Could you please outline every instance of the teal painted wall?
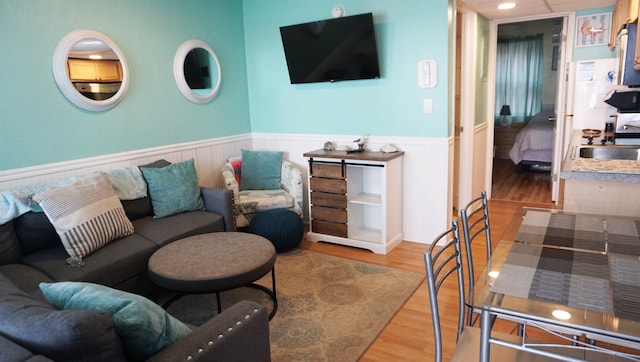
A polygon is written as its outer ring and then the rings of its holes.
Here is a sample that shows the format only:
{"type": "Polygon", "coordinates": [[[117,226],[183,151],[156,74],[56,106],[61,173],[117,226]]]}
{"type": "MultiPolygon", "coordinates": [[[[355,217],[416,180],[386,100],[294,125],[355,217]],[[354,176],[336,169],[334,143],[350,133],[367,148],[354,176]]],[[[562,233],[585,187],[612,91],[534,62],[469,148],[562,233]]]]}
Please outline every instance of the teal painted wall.
{"type": "Polygon", "coordinates": [[[204,139],[250,132],[247,81],[246,75],[242,2],[225,0],[191,0],[187,1],[165,0],[112,0],[106,1],[84,0],[32,0],[28,1],[0,0],[0,80],[0,170],[10,169],[204,139]],[[94,113],[80,110],[65,99],[54,84],[51,68],[51,58],[56,45],[63,36],[76,29],[93,29],[108,35],[125,53],[130,69],[130,88],[123,101],[111,111],[94,113]],[[202,105],[192,103],[183,97],[175,84],[173,73],[173,57],[180,43],[193,38],[201,39],[211,45],[220,59],[222,70],[222,85],[218,96],[210,103],[202,105]]]}
{"type": "Polygon", "coordinates": [[[284,0],[276,1],[244,0],[245,35],[252,132],[316,134],[362,134],[391,136],[448,137],[448,47],[447,0],[408,0],[398,1],[376,0],[316,0],[312,1],[284,0]],[[371,12],[374,18],[382,79],[296,85],[290,84],[279,28],[283,26],[330,18],[332,8],[338,4],[343,5],[348,15],[371,12]],[[438,86],[431,89],[422,89],[417,87],[417,62],[423,58],[435,58],[438,63],[438,86]],[[423,101],[426,97],[433,100],[433,114],[423,114],[423,101]]]}
{"type": "MultiPolygon", "coordinates": [[[[582,60],[613,58],[619,55],[615,50],[612,51],[607,44],[603,45],[591,46],[575,47],[575,39],[572,39],[570,43],[574,46],[573,51],[573,60],[577,61],[582,60]]],[[[604,8],[597,8],[586,10],[576,11],[576,18],[587,15],[602,13],[612,13],[615,7],[606,7],[604,8]]]]}

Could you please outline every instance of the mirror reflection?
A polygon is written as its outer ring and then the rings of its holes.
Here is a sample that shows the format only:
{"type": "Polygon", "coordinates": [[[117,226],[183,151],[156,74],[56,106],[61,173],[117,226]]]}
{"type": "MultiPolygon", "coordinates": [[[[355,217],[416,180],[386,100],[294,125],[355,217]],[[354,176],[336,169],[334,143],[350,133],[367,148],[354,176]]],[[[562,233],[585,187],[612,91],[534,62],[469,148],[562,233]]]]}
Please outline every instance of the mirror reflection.
{"type": "Polygon", "coordinates": [[[209,59],[208,52],[201,48],[195,48],[188,52],[184,61],[184,71],[185,79],[190,89],[205,89],[211,87],[211,82],[209,70],[209,59]]]}
{"type": "Polygon", "coordinates": [[[69,52],[67,60],[67,70],[70,81],[78,92],[89,99],[98,100],[103,100],[111,98],[117,93],[121,86],[122,82],[123,69],[119,59],[115,52],[106,44],[98,39],[84,39],[74,44],[69,52]]]}
{"type": "Polygon", "coordinates": [[[72,103],[79,108],[90,111],[105,111],[111,109],[121,102],[127,92],[129,83],[129,71],[125,55],[114,41],[104,34],[93,30],[81,29],[70,32],[61,39],[55,48],[52,59],[52,70],[55,82],[62,94],[72,103]]]}
{"type": "Polygon", "coordinates": [[[178,49],[174,58],[174,76],[178,87],[183,96],[192,102],[201,104],[208,102],[215,97],[219,90],[221,81],[221,73],[219,61],[213,49],[206,43],[200,40],[193,39],[184,42],[178,49]]]}

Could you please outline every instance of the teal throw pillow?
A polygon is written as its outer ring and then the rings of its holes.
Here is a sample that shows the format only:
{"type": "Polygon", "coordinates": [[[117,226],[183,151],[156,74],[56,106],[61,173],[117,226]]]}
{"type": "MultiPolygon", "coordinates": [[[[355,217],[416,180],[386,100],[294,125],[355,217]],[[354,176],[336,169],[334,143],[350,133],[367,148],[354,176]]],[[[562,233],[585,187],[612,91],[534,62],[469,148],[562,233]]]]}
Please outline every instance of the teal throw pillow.
{"type": "Polygon", "coordinates": [[[155,219],[187,211],[200,210],[204,210],[204,205],[198,183],[197,175],[193,159],[177,163],[165,167],[159,168],[154,168],[140,167],[148,186],[149,196],[150,196],[155,219]]]}
{"type": "Polygon", "coordinates": [[[240,190],[278,190],[282,187],[280,185],[281,173],[281,167],[283,156],[283,152],[277,151],[253,151],[242,149],[242,162],[241,173],[240,190]]]}
{"type": "Polygon", "coordinates": [[[160,306],[141,296],[117,290],[97,284],[81,282],[61,282],[57,283],[40,283],[40,288],[47,300],[58,309],[92,310],[105,311],[111,315],[117,333],[121,339],[125,352],[132,360],[145,360],[184,336],[188,335],[191,331],[187,326],[164,311],[160,306]]]}

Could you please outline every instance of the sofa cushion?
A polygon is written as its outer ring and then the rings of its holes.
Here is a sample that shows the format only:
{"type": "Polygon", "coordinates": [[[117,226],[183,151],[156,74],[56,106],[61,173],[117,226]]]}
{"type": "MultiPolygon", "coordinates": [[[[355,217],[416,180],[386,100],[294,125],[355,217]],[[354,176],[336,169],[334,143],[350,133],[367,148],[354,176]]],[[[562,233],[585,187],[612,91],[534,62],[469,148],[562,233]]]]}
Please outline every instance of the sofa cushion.
{"type": "Polygon", "coordinates": [[[283,157],[283,152],[275,151],[254,151],[242,149],[242,160],[241,175],[240,190],[276,190],[280,189],[281,166],[283,157]]]}
{"type": "Polygon", "coordinates": [[[127,217],[121,204],[106,174],[102,172],[96,172],[88,178],[69,185],[34,195],[33,199],[39,203],[58,233],[67,252],[72,258],[81,259],[113,240],[133,233],[133,226],[127,217]]]}
{"type": "Polygon", "coordinates": [[[185,161],[160,168],[156,168],[140,167],[147,182],[154,213],[154,217],[159,218],[187,211],[200,210],[204,210],[204,204],[200,194],[194,160],[190,159],[185,161]]]}
{"type": "Polygon", "coordinates": [[[80,268],[72,268],[64,262],[67,256],[65,250],[61,245],[30,254],[23,258],[23,263],[42,271],[53,279],[60,281],[84,281],[97,283],[110,286],[116,286],[120,283],[138,274],[145,273],[148,259],[158,247],[154,243],[136,234],[132,234],[126,237],[115,240],[85,258],[85,265],[80,268]]]}
{"type": "Polygon", "coordinates": [[[124,356],[122,346],[116,334],[114,326],[109,314],[104,312],[85,310],[72,310],[58,311],[48,304],[31,297],[18,288],[8,279],[4,275],[0,275],[0,334],[24,347],[35,354],[41,354],[57,361],[122,361],[124,356]]]}
{"type": "Polygon", "coordinates": [[[164,311],[161,307],[141,296],[90,283],[70,282],[61,282],[59,283],[42,283],[40,286],[46,298],[56,307],[62,309],[84,309],[105,311],[111,315],[118,335],[120,336],[126,353],[135,360],[146,359],[191,332],[187,326],[164,311]]]}
{"type": "Polygon", "coordinates": [[[286,209],[294,207],[295,201],[291,194],[290,194],[284,190],[245,190],[239,192],[239,202],[237,203],[240,210],[243,214],[249,214],[261,211],[275,209],[286,209]]]}
{"type": "Polygon", "coordinates": [[[225,231],[224,224],[224,219],[220,214],[204,211],[194,211],[174,215],[160,219],[148,217],[132,221],[136,230],[136,234],[152,241],[159,246],[162,246],[179,239],[194,235],[212,232],[220,232],[225,231]]]}
{"type": "Polygon", "coordinates": [[[15,231],[13,221],[8,221],[10,222],[0,225],[0,265],[19,262],[21,254],[21,252],[17,237],[15,231]]]}
{"type": "Polygon", "coordinates": [[[53,282],[54,280],[39,270],[30,266],[23,264],[8,264],[0,266],[0,274],[5,276],[17,287],[24,292],[38,300],[46,301],[39,288],[39,284],[42,282],[53,282]]]}
{"type": "Polygon", "coordinates": [[[61,240],[54,227],[43,212],[27,212],[14,220],[14,227],[18,238],[20,241],[21,254],[25,255],[57,245],[61,245],[61,240]]]}

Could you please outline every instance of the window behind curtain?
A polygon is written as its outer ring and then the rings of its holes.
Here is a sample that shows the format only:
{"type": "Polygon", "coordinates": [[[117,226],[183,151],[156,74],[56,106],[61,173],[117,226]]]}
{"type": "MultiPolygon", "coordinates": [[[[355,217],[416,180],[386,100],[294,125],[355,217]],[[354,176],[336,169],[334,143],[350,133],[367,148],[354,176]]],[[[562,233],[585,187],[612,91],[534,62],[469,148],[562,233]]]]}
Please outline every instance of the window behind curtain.
{"type": "Polygon", "coordinates": [[[497,45],[496,76],[495,119],[498,120],[502,117],[499,114],[503,105],[510,105],[512,116],[508,118],[513,122],[527,122],[530,118],[541,110],[542,102],[543,50],[543,35],[539,34],[522,38],[503,40],[499,40],[497,45]]]}

